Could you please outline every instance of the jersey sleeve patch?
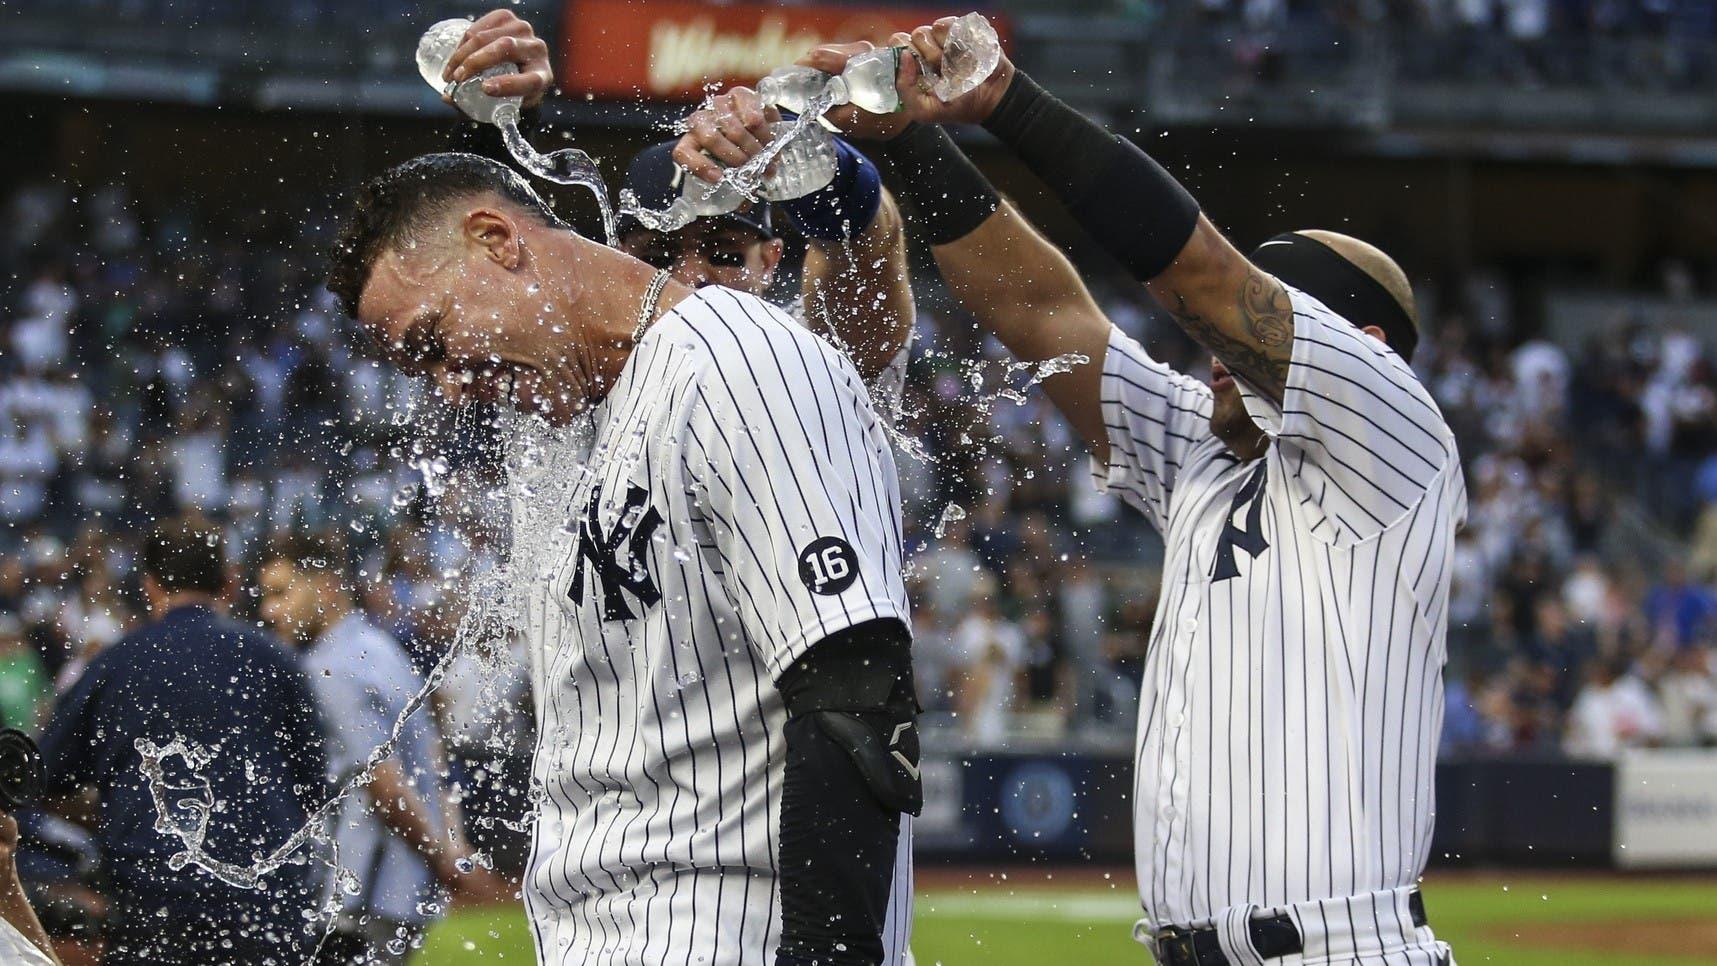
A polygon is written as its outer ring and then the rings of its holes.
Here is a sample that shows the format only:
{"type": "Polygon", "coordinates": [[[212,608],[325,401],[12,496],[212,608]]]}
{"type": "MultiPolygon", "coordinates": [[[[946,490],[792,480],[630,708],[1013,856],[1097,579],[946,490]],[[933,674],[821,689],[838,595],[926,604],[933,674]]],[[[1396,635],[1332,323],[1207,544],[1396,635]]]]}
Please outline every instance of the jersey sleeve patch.
{"type": "Polygon", "coordinates": [[[838,595],[852,586],[858,575],[858,562],[856,552],[849,542],[838,536],[824,536],[813,541],[802,549],[798,558],[798,574],[802,583],[815,594],[830,596],[838,595]]]}

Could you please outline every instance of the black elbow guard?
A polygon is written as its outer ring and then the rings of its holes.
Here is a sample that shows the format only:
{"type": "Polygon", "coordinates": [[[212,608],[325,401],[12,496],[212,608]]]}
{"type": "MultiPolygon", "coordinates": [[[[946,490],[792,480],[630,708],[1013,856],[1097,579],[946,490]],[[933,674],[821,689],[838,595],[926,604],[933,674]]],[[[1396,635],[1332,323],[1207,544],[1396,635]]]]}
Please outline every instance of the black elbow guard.
{"type": "Polygon", "coordinates": [[[910,634],[900,621],[889,619],[868,622],[830,636],[813,647],[786,672],[779,683],[790,724],[807,718],[844,752],[881,805],[891,811],[918,814],[922,807],[916,700],[910,653],[910,634]]]}
{"type": "Polygon", "coordinates": [[[875,620],[824,639],[798,660],[778,681],[788,714],[779,829],[779,864],[782,928],[776,966],[871,966],[886,960],[885,927],[892,907],[900,913],[897,885],[903,812],[918,813],[922,804],[909,634],[902,621],[875,620]]]}

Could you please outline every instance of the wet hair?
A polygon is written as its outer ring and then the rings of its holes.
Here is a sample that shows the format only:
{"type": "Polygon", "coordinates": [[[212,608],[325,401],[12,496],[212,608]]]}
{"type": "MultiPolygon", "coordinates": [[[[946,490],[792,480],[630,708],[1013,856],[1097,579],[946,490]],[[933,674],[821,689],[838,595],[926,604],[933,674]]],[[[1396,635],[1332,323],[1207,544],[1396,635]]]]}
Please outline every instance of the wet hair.
{"type": "Polygon", "coordinates": [[[404,162],[365,183],[358,191],[350,217],[337,238],[329,259],[327,287],[339,300],[347,316],[356,317],[359,301],[377,257],[406,243],[423,240],[430,228],[459,200],[487,192],[498,195],[553,227],[565,227],[547,204],[518,173],[496,161],[478,155],[461,153],[434,153],[404,162]]]}
{"type": "Polygon", "coordinates": [[[219,527],[207,519],[193,516],[184,516],[159,521],[146,539],[141,558],[141,572],[152,579],[167,593],[196,592],[219,595],[227,588],[227,576],[224,538],[219,527]]]}

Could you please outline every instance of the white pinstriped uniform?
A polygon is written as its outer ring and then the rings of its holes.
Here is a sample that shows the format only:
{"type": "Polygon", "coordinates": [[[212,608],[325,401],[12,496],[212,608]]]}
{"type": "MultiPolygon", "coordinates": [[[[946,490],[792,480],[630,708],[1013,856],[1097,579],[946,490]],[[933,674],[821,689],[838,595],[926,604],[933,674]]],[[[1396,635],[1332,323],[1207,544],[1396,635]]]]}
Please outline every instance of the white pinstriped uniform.
{"type": "MultiPolygon", "coordinates": [[[[530,606],[526,622],[537,657],[539,740],[533,775],[543,790],[525,892],[540,962],[557,964],[772,963],[781,928],[776,864],[786,716],[773,682],[807,649],[831,633],[876,618],[910,619],[903,585],[898,484],[888,439],[861,380],[845,357],[765,301],[727,289],[705,287],[666,313],[642,336],[612,391],[594,412],[587,469],[571,489],[574,534],[530,606]],[[813,586],[843,567],[807,572],[800,559],[807,545],[826,536],[848,543],[851,584],[813,586]]],[[[910,837],[903,833],[884,939],[889,964],[905,958],[910,924],[910,837]]]]}
{"type": "Polygon", "coordinates": [[[1295,317],[1293,358],[1282,406],[1240,387],[1249,414],[1273,440],[1265,456],[1241,463],[1209,431],[1212,394],[1206,385],[1157,363],[1118,329],[1111,334],[1101,389],[1112,459],[1098,482],[1149,517],[1167,544],[1162,589],[1144,674],[1134,786],[1136,863],[1145,928],[1217,926],[1231,962],[1260,964],[1243,928],[1252,914],[1289,912],[1299,925],[1306,952],[1269,963],[1442,963],[1448,948],[1410,920],[1407,897],[1427,861],[1434,814],[1433,775],[1442,711],[1450,559],[1454,533],[1465,520],[1466,495],[1454,438],[1433,401],[1401,358],[1304,293],[1289,289],[1295,317]]]}

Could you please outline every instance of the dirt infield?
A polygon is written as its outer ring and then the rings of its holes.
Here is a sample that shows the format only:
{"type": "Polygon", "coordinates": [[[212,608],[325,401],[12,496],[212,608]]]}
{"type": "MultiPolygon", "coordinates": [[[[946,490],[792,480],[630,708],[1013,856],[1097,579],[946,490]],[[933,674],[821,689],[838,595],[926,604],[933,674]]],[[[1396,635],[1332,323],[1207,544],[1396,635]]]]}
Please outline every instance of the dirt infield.
{"type": "Polygon", "coordinates": [[[1484,935],[1500,942],[1544,950],[1564,950],[1568,952],[1687,957],[1717,963],[1717,921],[1706,919],[1665,919],[1661,920],[1622,920],[1523,924],[1504,927],[1492,926],[1481,930],[1484,935]]]}

